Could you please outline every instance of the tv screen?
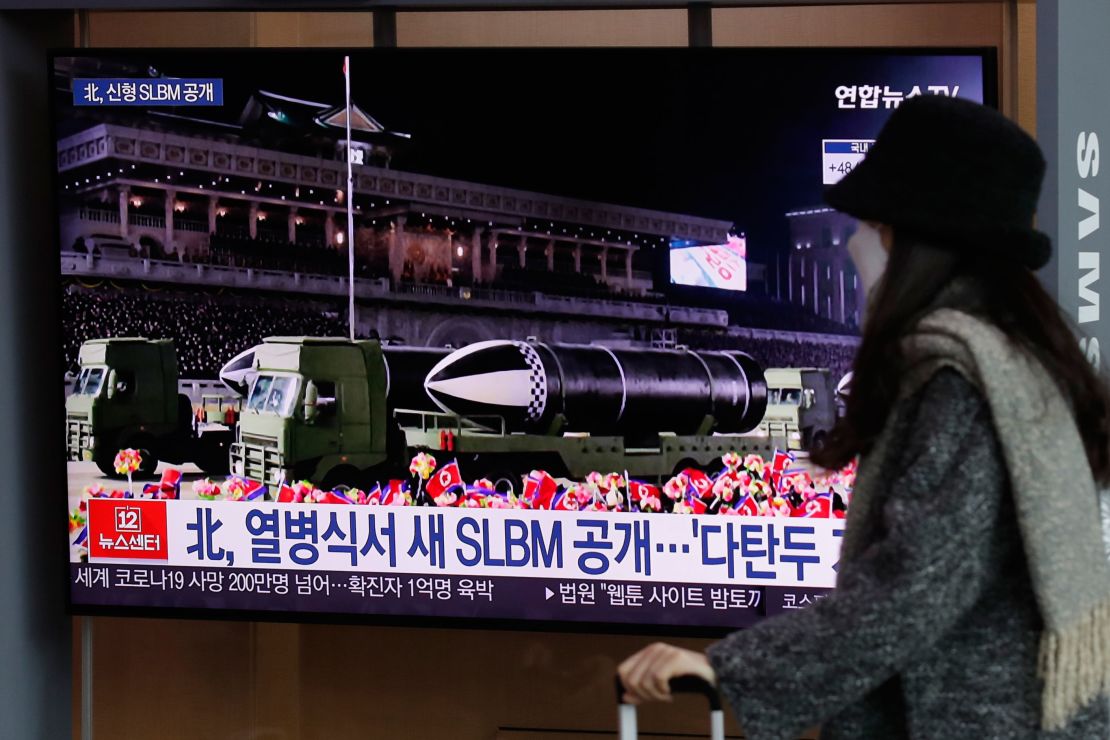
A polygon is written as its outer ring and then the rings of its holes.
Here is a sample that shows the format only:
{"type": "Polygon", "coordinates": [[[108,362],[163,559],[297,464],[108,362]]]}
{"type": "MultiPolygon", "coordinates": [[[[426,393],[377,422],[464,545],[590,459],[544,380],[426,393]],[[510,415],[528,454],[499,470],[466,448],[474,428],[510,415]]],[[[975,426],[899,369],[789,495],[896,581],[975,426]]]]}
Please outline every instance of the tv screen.
{"type": "Polygon", "coordinates": [[[696,245],[682,240],[670,244],[670,277],[672,282],[678,285],[740,291],[746,290],[746,240],[741,236],[730,235],[726,243],[715,245],[696,245]]]}
{"type": "Polygon", "coordinates": [[[913,94],[957,95],[994,104],[994,51],[982,49],[434,50],[142,50],[59,53],[52,58],[62,345],[67,365],[65,431],[71,605],[78,613],[231,615],[660,631],[726,630],[815,602],[831,589],[855,470],[818,470],[808,461],[842,413],[864,297],[845,249],[853,221],[820,205],[823,189],[858,164],[891,111],[913,94]]]}

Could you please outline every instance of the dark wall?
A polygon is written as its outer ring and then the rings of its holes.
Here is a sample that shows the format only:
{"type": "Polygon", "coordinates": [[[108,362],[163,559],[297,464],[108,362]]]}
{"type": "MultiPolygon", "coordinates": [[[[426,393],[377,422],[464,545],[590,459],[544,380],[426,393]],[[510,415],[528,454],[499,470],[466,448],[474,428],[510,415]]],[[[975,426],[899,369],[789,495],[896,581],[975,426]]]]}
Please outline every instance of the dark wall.
{"type": "Polygon", "coordinates": [[[63,397],[57,338],[57,263],[51,207],[50,135],[47,129],[47,48],[72,44],[72,14],[63,12],[0,12],[0,481],[0,666],[0,739],[70,737],[71,663],[70,619],[65,615],[66,553],[57,538],[65,512],[65,498],[56,494],[65,490],[58,422],[63,397]]]}

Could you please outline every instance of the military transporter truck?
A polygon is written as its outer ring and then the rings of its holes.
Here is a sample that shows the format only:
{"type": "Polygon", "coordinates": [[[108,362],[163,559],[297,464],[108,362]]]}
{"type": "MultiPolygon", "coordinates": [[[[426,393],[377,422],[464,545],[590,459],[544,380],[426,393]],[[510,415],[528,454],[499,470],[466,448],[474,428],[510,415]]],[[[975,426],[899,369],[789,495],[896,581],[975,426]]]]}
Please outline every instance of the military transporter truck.
{"type": "Polygon", "coordinates": [[[176,464],[192,462],[209,474],[225,474],[228,470],[228,454],[235,432],[227,424],[195,421],[191,402],[186,395],[178,393],[178,367],[176,351],[171,339],[112,338],[87,340],[79,350],[80,370],[72,392],[66,400],[66,448],[68,461],[93,461],[104,475],[117,478],[113,461],[120,449],[137,448],[143,457],[139,475],[151,476],[160,461],[176,464]]]}
{"type": "Polygon", "coordinates": [[[837,405],[837,387],[830,370],[814,368],[772,368],[764,371],[768,388],[768,402],[766,414],[760,425],[760,431],[764,434],[787,437],[789,449],[810,451],[821,448],[835,425],[839,416],[837,405]]]}
{"type": "Polygon", "coordinates": [[[467,478],[489,477],[502,490],[519,487],[520,476],[541,468],[554,475],[581,479],[593,471],[616,471],[658,482],[689,466],[712,467],[726,451],[769,453],[786,445],[786,439],[751,433],[765,414],[766,386],[761,368],[745,353],[611,349],[589,345],[554,345],[504,340],[478,343],[456,351],[384,346],[375,340],[277,337],[254,348],[254,373],[231,455],[232,472],[272,485],[305,478],[325,488],[343,484],[363,486],[400,475],[406,477],[410,455],[430,450],[441,463],[456,457],[467,478]]]}

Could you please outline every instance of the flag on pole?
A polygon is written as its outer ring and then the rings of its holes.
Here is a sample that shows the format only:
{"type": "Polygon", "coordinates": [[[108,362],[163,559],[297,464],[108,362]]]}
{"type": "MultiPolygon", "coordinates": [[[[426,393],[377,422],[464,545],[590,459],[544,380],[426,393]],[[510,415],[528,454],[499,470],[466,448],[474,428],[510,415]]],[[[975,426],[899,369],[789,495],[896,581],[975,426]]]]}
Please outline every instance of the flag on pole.
{"type": "Polygon", "coordinates": [[[804,512],[801,516],[808,518],[832,518],[833,514],[833,507],[832,494],[827,493],[823,494],[819,494],[803,504],[804,512]]]}
{"type": "Polygon", "coordinates": [[[788,451],[783,451],[776,449],[773,456],[769,478],[772,485],[775,491],[780,491],[780,483],[788,465],[796,461],[795,455],[788,451]]]}
{"type": "Polygon", "coordinates": [[[441,468],[429,481],[426,486],[426,490],[434,500],[443,494],[455,488],[465,487],[460,472],[459,466],[457,460],[455,460],[441,468]]]}
{"type": "Polygon", "coordinates": [[[355,309],[354,292],[355,254],[353,208],[353,174],[351,124],[351,114],[350,71],[349,56],[344,56],[343,71],[345,82],[345,98],[347,178],[346,208],[347,214],[348,285],[348,319],[350,340],[355,340],[355,309]]]}
{"type": "Polygon", "coordinates": [[[550,509],[555,496],[558,490],[558,484],[546,471],[533,470],[524,481],[522,497],[531,509],[550,509]]]}
{"type": "Polygon", "coordinates": [[[758,504],[751,494],[747,494],[738,502],[735,508],[740,515],[747,516],[759,516],[760,512],[758,504]]]}

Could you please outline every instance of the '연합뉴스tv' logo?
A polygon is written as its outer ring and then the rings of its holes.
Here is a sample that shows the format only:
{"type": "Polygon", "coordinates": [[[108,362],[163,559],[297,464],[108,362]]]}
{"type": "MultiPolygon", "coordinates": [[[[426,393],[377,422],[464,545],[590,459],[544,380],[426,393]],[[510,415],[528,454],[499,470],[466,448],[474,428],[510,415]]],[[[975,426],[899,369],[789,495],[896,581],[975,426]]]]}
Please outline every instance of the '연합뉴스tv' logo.
{"type": "Polygon", "coordinates": [[[103,558],[168,560],[166,502],[148,500],[92,499],[88,501],[89,554],[92,559],[103,558]]]}

